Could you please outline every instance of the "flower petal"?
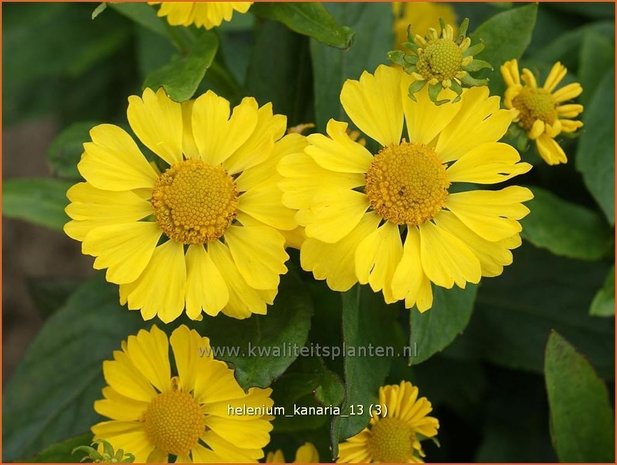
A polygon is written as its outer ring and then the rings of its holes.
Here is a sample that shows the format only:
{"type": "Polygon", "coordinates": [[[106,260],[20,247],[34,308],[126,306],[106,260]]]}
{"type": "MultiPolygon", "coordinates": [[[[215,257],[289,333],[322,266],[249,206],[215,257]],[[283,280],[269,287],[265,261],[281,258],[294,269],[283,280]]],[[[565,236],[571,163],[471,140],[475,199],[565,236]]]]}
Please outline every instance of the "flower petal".
{"type": "Polygon", "coordinates": [[[95,401],[94,405],[94,409],[98,414],[109,418],[113,420],[128,421],[139,421],[150,403],[144,401],[130,398],[120,394],[110,386],[107,386],[102,389],[103,399],[95,401]]]}
{"type": "Polygon", "coordinates": [[[567,163],[567,156],[559,144],[552,138],[549,135],[545,134],[536,139],[536,147],[538,152],[547,164],[552,165],[556,165],[562,163],[567,163]]]}
{"type": "Polygon", "coordinates": [[[137,367],[131,361],[127,354],[122,351],[114,351],[114,360],[107,360],[103,362],[103,370],[104,378],[108,385],[121,395],[138,401],[149,402],[158,394],[152,385],[137,367]]]}
{"type": "Polygon", "coordinates": [[[156,448],[148,437],[141,421],[105,421],[97,424],[92,427],[92,431],[94,435],[94,439],[103,439],[109,442],[115,450],[122,449],[135,455],[135,463],[145,463],[151,452],[156,448]]]}
{"type": "Polygon", "coordinates": [[[171,374],[169,358],[169,345],[167,335],[155,325],[150,331],[140,330],[137,335],[130,335],[127,340],[124,350],[134,366],[139,367],[140,371],[153,386],[160,392],[171,389],[171,374]]]}
{"type": "Polygon", "coordinates": [[[212,316],[216,316],[227,304],[229,300],[229,292],[224,279],[208,253],[202,245],[190,245],[186,254],[187,275],[186,292],[186,312],[190,319],[198,319],[202,311],[212,316]]]}

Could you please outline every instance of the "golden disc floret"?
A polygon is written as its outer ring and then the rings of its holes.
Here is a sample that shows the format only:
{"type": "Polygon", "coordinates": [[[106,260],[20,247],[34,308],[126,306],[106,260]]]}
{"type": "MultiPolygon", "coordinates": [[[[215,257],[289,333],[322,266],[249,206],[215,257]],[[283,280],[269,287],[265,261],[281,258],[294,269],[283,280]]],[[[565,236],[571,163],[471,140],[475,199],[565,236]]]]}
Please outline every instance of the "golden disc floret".
{"type": "Polygon", "coordinates": [[[553,124],[558,117],[553,97],[550,92],[543,88],[523,87],[519,94],[512,99],[512,106],[519,111],[519,120],[522,127],[527,130],[531,129],[535,121],[539,119],[545,123],[553,124]]]}
{"type": "Polygon", "coordinates": [[[368,447],[375,462],[388,463],[406,463],[412,458],[414,435],[410,426],[402,420],[397,418],[382,418],[371,427],[371,437],[368,443],[368,447]]]}

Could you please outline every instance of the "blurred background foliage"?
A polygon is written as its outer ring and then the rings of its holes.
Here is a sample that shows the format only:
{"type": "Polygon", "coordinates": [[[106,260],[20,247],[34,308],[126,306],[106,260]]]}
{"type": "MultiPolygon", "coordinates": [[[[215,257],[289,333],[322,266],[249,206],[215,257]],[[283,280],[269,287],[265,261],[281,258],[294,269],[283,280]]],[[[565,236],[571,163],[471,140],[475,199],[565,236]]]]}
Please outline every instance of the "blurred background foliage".
{"type": "MultiPolygon", "coordinates": [[[[439,446],[427,444],[427,461],[607,461],[614,461],[613,396],[614,372],[614,5],[606,3],[480,4],[455,3],[458,20],[470,17],[472,38],[483,39],[488,48],[479,58],[491,61],[495,70],[489,73],[491,92],[498,95],[505,89],[498,70],[502,62],[513,57],[543,76],[558,59],[570,70],[566,80],[582,82],[585,125],[578,138],[561,140],[570,162],[553,168],[544,164],[530,147],[521,155],[536,166],[519,181],[535,190],[530,214],[524,221],[524,243],[502,276],[462,290],[435,289],[435,306],[425,314],[385,305],[380,296],[358,287],[341,296],[300,270],[296,253],[269,316],[238,321],[223,317],[187,323],[212,338],[213,344],[282,346],[286,344],[411,345],[418,353],[412,359],[228,357],[242,386],[273,386],[278,405],[368,405],[376,399],[378,386],[408,378],[432,401],[440,421],[439,446]]],[[[47,151],[28,155],[47,159],[48,177],[3,179],[3,215],[62,232],[66,188],[80,178],[75,168],[89,129],[100,121],[125,125],[126,97],[162,84],[174,99],[185,100],[210,88],[234,103],[251,94],[262,104],[272,101],[276,112],[288,115],[289,126],[313,121],[321,131],[329,118],[346,119],[337,99],[343,82],[388,61],[385,54],[394,47],[392,7],[388,3],[259,4],[213,31],[168,26],[149,5],[136,3],[101,5],[71,3],[3,4],[3,130],[50,116],[61,129],[47,151]]],[[[105,283],[101,275],[68,277],[52,274],[28,281],[30,296],[45,323],[3,388],[3,460],[76,461],[69,451],[90,441],[89,427],[99,419],[91,407],[103,387],[101,364],[127,335],[152,324],[118,306],[117,287],[105,283]]],[[[288,458],[307,439],[316,443],[323,461],[331,459],[331,446],[366,426],[367,416],[342,418],[308,417],[276,420],[270,450],[282,448],[288,458]]],[[[4,163],[14,155],[3,146],[4,163]]],[[[157,324],[170,331],[181,321],[169,325],[157,324]]]]}

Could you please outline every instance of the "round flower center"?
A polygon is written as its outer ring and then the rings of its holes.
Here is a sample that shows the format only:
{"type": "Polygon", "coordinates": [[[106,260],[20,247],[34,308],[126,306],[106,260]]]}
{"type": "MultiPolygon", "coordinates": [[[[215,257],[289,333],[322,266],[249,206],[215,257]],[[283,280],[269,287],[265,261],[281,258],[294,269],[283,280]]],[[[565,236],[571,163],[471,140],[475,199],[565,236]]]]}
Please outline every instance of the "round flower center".
{"type": "Polygon", "coordinates": [[[519,119],[523,127],[528,130],[532,128],[534,122],[539,119],[546,123],[553,124],[558,116],[555,108],[555,104],[551,95],[547,90],[540,88],[524,87],[521,91],[512,101],[513,106],[519,111],[519,119]]]}
{"type": "Polygon", "coordinates": [[[450,79],[454,79],[457,72],[461,70],[463,58],[463,53],[459,46],[449,39],[441,38],[432,40],[423,48],[416,66],[418,73],[422,75],[426,80],[436,79],[439,81],[450,79]]]}
{"type": "Polygon", "coordinates": [[[172,240],[185,244],[202,244],[220,238],[235,218],[238,205],[238,195],[234,181],[222,166],[213,166],[201,160],[186,160],[172,166],[163,173],[155,183],[151,201],[154,208],[156,221],[165,234],[172,240]]]}
{"type": "Polygon", "coordinates": [[[444,206],[448,193],[449,184],[446,178],[446,168],[433,149],[421,144],[403,142],[399,145],[385,146],[374,158],[367,172],[365,192],[369,199],[371,207],[386,220],[396,224],[420,225],[434,217],[444,206]]]}
{"type": "Polygon", "coordinates": [[[191,448],[195,446],[204,431],[204,417],[197,402],[187,393],[175,390],[160,393],[149,405],[144,415],[144,426],[147,435],[157,448],[166,453],[176,455],[187,455],[191,448]]]}
{"type": "Polygon", "coordinates": [[[371,437],[368,442],[368,447],[374,462],[389,463],[406,463],[412,458],[413,452],[413,444],[414,436],[412,428],[403,421],[396,418],[382,418],[371,429],[371,437]]]}

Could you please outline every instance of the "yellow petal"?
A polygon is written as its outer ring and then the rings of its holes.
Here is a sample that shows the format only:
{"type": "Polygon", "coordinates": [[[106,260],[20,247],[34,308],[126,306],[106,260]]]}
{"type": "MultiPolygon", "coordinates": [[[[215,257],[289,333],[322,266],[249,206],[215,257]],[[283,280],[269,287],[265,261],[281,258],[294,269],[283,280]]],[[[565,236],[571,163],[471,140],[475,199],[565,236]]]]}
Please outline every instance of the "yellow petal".
{"type": "Polygon", "coordinates": [[[175,329],[170,337],[170,342],[173,352],[176,367],[178,374],[180,388],[187,392],[192,391],[195,385],[201,358],[210,360],[212,357],[211,349],[208,338],[200,336],[195,330],[190,330],[186,325],[182,325],[175,329]]]}
{"type": "Polygon", "coordinates": [[[169,346],[168,339],[165,333],[154,325],[150,331],[140,330],[137,335],[130,335],[127,340],[124,350],[134,366],[139,367],[140,372],[144,375],[149,382],[156,387],[159,392],[171,389],[171,375],[169,357],[169,346]]]}
{"type": "Polygon", "coordinates": [[[94,435],[94,439],[103,439],[109,442],[115,450],[122,449],[135,455],[135,463],[144,463],[155,448],[155,447],[148,437],[141,421],[107,421],[96,424],[91,428],[94,435]]]}
{"type": "Polygon", "coordinates": [[[362,285],[368,283],[375,293],[382,289],[386,303],[391,303],[397,300],[393,295],[391,285],[394,273],[401,260],[403,249],[398,225],[387,222],[361,241],[357,248],[355,256],[357,278],[362,285]]]}
{"type": "Polygon", "coordinates": [[[173,321],[181,314],[184,308],[186,279],[186,269],[183,246],[182,244],[170,240],[156,248],[149,263],[142,274],[135,282],[128,284],[123,284],[126,290],[127,300],[129,309],[140,309],[143,319],[148,320],[158,314],[159,318],[166,323],[173,321]]]}
{"type": "Polygon", "coordinates": [[[329,287],[335,291],[344,292],[350,289],[357,281],[355,270],[355,254],[358,244],[366,237],[376,230],[380,220],[376,213],[366,213],[358,224],[351,232],[336,243],[330,244],[313,239],[307,238],[301,247],[301,265],[307,271],[311,271],[316,279],[321,280],[325,279],[329,287]]]}
{"type": "Polygon", "coordinates": [[[547,164],[552,165],[556,165],[562,163],[567,163],[567,156],[559,144],[552,138],[549,135],[545,134],[536,139],[536,147],[538,152],[547,164]]]}
{"type": "Polygon", "coordinates": [[[552,94],[554,102],[558,104],[575,98],[581,94],[583,90],[582,86],[578,83],[571,83],[559,89],[552,94]]]}
{"type": "MultiPolygon", "coordinates": [[[[271,389],[251,388],[247,395],[233,399],[209,403],[202,408],[206,415],[213,415],[225,418],[230,418],[230,408],[236,411],[239,409],[243,410],[247,408],[268,408],[273,406],[273,401],[270,397],[271,389]]],[[[238,421],[243,421],[255,419],[255,415],[248,415],[233,415],[234,419],[238,421]]]]}
{"type": "Polygon", "coordinates": [[[299,211],[296,217],[299,223],[306,226],[305,231],[307,236],[324,242],[331,243],[337,242],[350,232],[359,222],[369,207],[368,197],[363,193],[351,190],[334,189],[327,191],[323,190],[317,193],[312,200],[308,209],[299,211]]]}
{"type": "Polygon", "coordinates": [[[296,228],[298,224],[295,219],[295,211],[285,206],[282,201],[283,193],[276,184],[272,184],[249,190],[239,197],[239,202],[238,209],[267,225],[282,230],[291,230],[296,228]]]}
{"type": "Polygon", "coordinates": [[[380,65],[376,70],[374,75],[364,71],[359,80],[348,80],[344,83],[340,97],[343,108],[354,124],[363,132],[383,146],[400,143],[403,121],[402,101],[400,93],[400,82],[403,71],[390,66],[380,65]]]}
{"type": "Polygon", "coordinates": [[[488,87],[474,87],[463,91],[462,103],[459,111],[449,124],[444,128],[439,137],[436,147],[436,152],[444,162],[457,159],[473,148],[487,142],[496,142],[504,135],[513,119],[514,115],[510,110],[503,110],[499,108],[499,97],[489,97],[488,87]]]}
{"type": "Polygon", "coordinates": [[[397,266],[392,278],[392,295],[396,300],[405,299],[407,303],[416,302],[419,293],[426,278],[422,266],[420,250],[420,235],[417,227],[408,226],[401,259],[397,266]]]}
{"type": "Polygon", "coordinates": [[[166,94],[163,88],[159,88],[156,92],[146,87],[141,98],[136,96],[130,96],[127,114],[129,123],[133,131],[144,144],[148,148],[170,165],[177,163],[182,160],[183,139],[183,122],[182,109],[180,104],[171,100],[166,94]]]}
{"type": "Polygon", "coordinates": [[[563,80],[567,73],[567,69],[559,62],[556,62],[553,66],[544,84],[543,88],[549,92],[552,92],[557,85],[563,80]]]}
{"type": "Polygon", "coordinates": [[[579,129],[583,126],[583,122],[564,119],[560,119],[559,121],[561,125],[561,130],[565,133],[571,133],[576,131],[579,129]]]}
{"type": "Polygon", "coordinates": [[[200,404],[204,404],[206,410],[210,404],[228,401],[245,397],[245,393],[238,384],[234,376],[234,372],[222,361],[206,358],[198,358],[196,367],[198,368],[195,374],[195,383],[193,387],[196,399],[200,404]]]}
{"type": "Polygon", "coordinates": [[[462,241],[453,235],[429,221],[420,226],[420,235],[421,257],[423,269],[430,280],[441,287],[450,288],[455,284],[459,287],[464,288],[467,282],[478,283],[481,277],[481,267],[478,259],[462,241]]]}
{"type": "Polygon", "coordinates": [[[520,76],[517,59],[513,59],[506,62],[500,67],[501,74],[505,82],[508,87],[513,86],[521,86],[520,76]]]}
{"type": "Polygon", "coordinates": [[[232,443],[241,445],[246,448],[263,448],[269,443],[270,439],[269,433],[272,429],[272,425],[267,421],[258,417],[250,420],[241,421],[237,421],[230,417],[224,418],[216,416],[207,416],[205,419],[205,425],[215,433],[232,443]]]}
{"type": "Polygon", "coordinates": [[[227,286],[221,274],[209,255],[202,245],[190,245],[186,255],[187,275],[186,298],[186,307],[187,315],[192,319],[197,319],[203,311],[209,315],[216,316],[224,307],[228,303],[229,297],[227,286]]]}
{"type": "Polygon", "coordinates": [[[149,263],[153,253],[162,233],[155,222],[134,222],[132,223],[114,224],[98,227],[89,232],[84,239],[82,246],[83,253],[97,257],[94,263],[94,269],[107,269],[106,276],[107,281],[118,284],[130,283],[136,280],[149,263]]]}
{"type": "Polygon", "coordinates": [[[160,2],[161,4],[157,14],[160,17],[166,16],[169,24],[173,26],[189,26],[192,24],[194,15],[194,9],[197,4],[196,2],[160,2]]]}
{"type": "Polygon", "coordinates": [[[182,144],[183,148],[183,152],[188,159],[201,159],[201,157],[194,138],[192,124],[192,116],[194,100],[190,100],[181,103],[183,122],[183,140],[182,144]]]}
{"type": "MultiPolygon", "coordinates": [[[[209,430],[202,436],[201,440],[209,446],[218,457],[224,458],[224,462],[229,463],[253,463],[263,456],[262,446],[258,447],[249,447],[246,443],[230,442],[227,436],[209,430]]],[[[218,462],[222,462],[219,458],[218,462]]]]}
{"type": "Polygon", "coordinates": [[[102,389],[103,399],[95,401],[94,406],[94,410],[99,414],[113,420],[128,421],[133,421],[141,419],[149,404],[147,402],[129,398],[120,394],[111,387],[107,386],[102,389]]]}
{"type": "Polygon", "coordinates": [[[256,289],[274,289],[278,287],[280,280],[280,275],[288,272],[285,263],[289,257],[284,249],[285,239],[278,231],[266,226],[231,226],[225,233],[225,239],[237,268],[248,285],[256,289]]]}
{"type": "Polygon", "coordinates": [[[135,365],[131,362],[126,353],[122,351],[114,351],[114,360],[108,360],[103,362],[103,372],[105,380],[109,386],[121,395],[138,401],[149,402],[158,394],[152,385],[135,365]]]}
{"type": "Polygon", "coordinates": [[[583,105],[577,104],[568,104],[564,105],[557,106],[557,111],[560,118],[573,118],[577,117],[581,113],[582,113],[584,109],[583,105]]]}
{"type": "Polygon", "coordinates": [[[314,445],[308,442],[299,447],[296,453],[295,460],[296,463],[320,463],[318,452],[314,445]]]}
{"type": "Polygon", "coordinates": [[[519,186],[511,186],[498,191],[469,191],[449,195],[445,206],[451,211],[468,227],[477,234],[490,241],[498,241],[512,236],[521,232],[521,225],[516,221],[529,214],[529,209],[521,203],[530,200],[533,196],[530,190],[519,186]]]}
{"type": "Polygon", "coordinates": [[[463,182],[485,184],[491,184],[505,181],[515,176],[528,172],[533,167],[527,163],[520,163],[520,156],[516,149],[509,145],[502,143],[490,142],[475,147],[460,158],[447,169],[447,178],[449,182],[463,182]]]}
{"type": "Polygon", "coordinates": [[[67,192],[67,198],[72,202],[64,209],[69,217],[76,220],[87,220],[103,218],[108,219],[113,219],[117,222],[127,222],[139,220],[154,213],[151,203],[147,201],[130,191],[122,192],[115,192],[98,189],[87,183],[83,182],[73,185],[67,192]]]}
{"type": "Polygon", "coordinates": [[[235,107],[230,118],[230,105],[228,101],[211,91],[207,92],[196,99],[193,105],[193,115],[192,122],[195,141],[203,160],[213,165],[218,165],[223,163],[239,149],[248,139],[254,131],[258,121],[257,102],[252,98],[244,98],[240,104],[235,107]]]}
{"type": "Polygon", "coordinates": [[[130,135],[116,125],[102,124],[91,129],[90,134],[92,141],[84,144],[84,153],[77,166],[81,175],[94,187],[110,191],[126,191],[141,188],[152,188],[157,178],[157,174],[147,161],[130,135]]]}
{"type": "Polygon", "coordinates": [[[350,138],[347,132],[347,124],[330,119],[327,125],[327,133],[329,137],[319,134],[308,135],[307,140],[309,144],[305,149],[305,153],[312,157],[318,165],[327,170],[344,173],[366,173],[373,159],[371,153],[364,147],[350,138]]]}

